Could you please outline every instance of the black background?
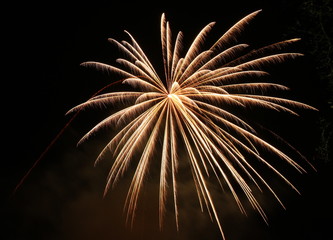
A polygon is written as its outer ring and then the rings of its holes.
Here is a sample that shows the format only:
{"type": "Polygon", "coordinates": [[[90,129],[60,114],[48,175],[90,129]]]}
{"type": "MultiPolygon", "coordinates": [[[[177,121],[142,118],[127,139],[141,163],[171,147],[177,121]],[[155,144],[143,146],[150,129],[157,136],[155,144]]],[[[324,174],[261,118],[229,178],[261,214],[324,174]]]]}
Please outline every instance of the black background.
{"type": "MultiPolygon", "coordinates": [[[[86,70],[79,66],[82,62],[90,60],[111,63],[119,56],[117,50],[106,39],[110,37],[121,40],[127,37],[122,30],[128,30],[136,39],[157,67],[162,64],[160,49],[159,27],[161,13],[165,12],[174,32],[182,30],[189,43],[202,27],[212,21],[216,21],[215,34],[221,34],[245,15],[259,9],[264,9],[245,32],[242,40],[256,47],[290,38],[299,37],[290,31],[290,27],[298,20],[297,8],[302,1],[214,1],[194,2],[178,1],[138,3],[108,1],[72,2],[59,1],[53,2],[12,2],[2,6],[2,102],[2,156],[1,167],[2,219],[1,239],[221,239],[217,227],[209,219],[206,213],[201,214],[194,199],[190,198],[183,205],[183,220],[179,234],[175,229],[173,221],[167,217],[167,223],[162,233],[158,229],[158,219],[155,210],[157,203],[151,199],[155,183],[148,183],[142,201],[146,201],[139,213],[138,219],[132,230],[125,226],[125,218],[122,212],[123,200],[127,189],[128,179],[119,184],[117,188],[103,199],[103,190],[109,165],[108,161],[94,168],[93,163],[103,141],[99,138],[76,148],[77,140],[100,119],[92,113],[84,113],[77,118],[31,173],[14,196],[12,192],[18,182],[69,119],[65,114],[72,107],[86,100],[99,89],[109,83],[110,79],[102,74],[86,70]]],[[[332,187],[332,163],[316,161],[314,149],[318,140],[317,113],[305,111],[304,116],[297,120],[288,118],[278,126],[282,134],[313,162],[318,171],[307,168],[308,174],[295,177],[295,181],[302,194],[300,196],[286,186],[279,190],[288,210],[281,209],[277,203],[265,202],[269,219],[269,227],[250,209],[248,217],[244,216],[231,204],[225,205],[222,223],[227,239],[332,239],[332,198],[330,194],[332,187]]],[[[284,68],[282,83],[292,88],[292,98],[314,106],[320,110],[324,108],[322,87],[316,80],[316,75],[311,58],[307,56],[284,68]]],[[[301,41],[293,50],[307,53],[301,41]]]]}

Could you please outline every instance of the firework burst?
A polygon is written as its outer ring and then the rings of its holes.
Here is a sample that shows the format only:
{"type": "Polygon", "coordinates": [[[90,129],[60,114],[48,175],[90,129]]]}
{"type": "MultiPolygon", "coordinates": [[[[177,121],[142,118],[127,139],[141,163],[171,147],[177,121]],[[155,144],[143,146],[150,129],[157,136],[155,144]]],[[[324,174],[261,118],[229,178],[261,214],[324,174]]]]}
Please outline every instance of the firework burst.
{"type": "Polygon", "coordinates": [[[280,63],[288,59],[293,59],[302,55],[298,53],[280,53],[282,48],[300,39],[293,39],[276,43],[256,50],[248,51],[248,44],[237,44],[237,38],[244,28],[261,11],[257,11],[248,15],[236,23],[209,48],[203,50],[205,40],[215,23],[210,23],[201,30],[185,53],[183,53],[183,33],[179,32],[174,39],[164,13],[161,18],[161,36],[164,76],[160,77],[144,52],[130,33],[125,31],[131,42],[119,41],[110,38],[109,41],[118,47],[125,57],[116,60],[122,67],[117,67],[97,62],[86,62],[81,65],[92,67],[121,75],[123,83],[128,84],[133,90],[122,92],[112,92],[98,95],[73,108],[70,112],[75,112],[88,107],[119,105],[124,106],[121,110],[117,111],[100,122],[79,141],[84,141],[97,131],[106,126],[114,126],[118,130],[98,156],[96,163],[102,159],[108,151],[112,153],[114,161],[108,176],[105,192],[117,182],[130,165],[135,164],[135,169],[126,200],[125,207],[129,221],[133,222],[140,192],[152,161],[157,155],[160,159],[159,188],[159,221],[162,228],[164,213],[166,209],[167,193],[171,192],[177,230],[179,226],[177,172],[181,161],[188,161],[201,208],[206,208],[212,219],[216,222],[224,239],[223,231],[207,180],[209,176],[214,177],[221,186],[227,186],[241,211],[245,211],[235,184],[247,198],[250,203],[267,222],[267,217],[253,193],[254,186],[260,190],[265,186],[283,207],[282,203],[272,188],[247,159],[254,158],[276,174],[297,191],[291,182],[287,179],[264,158],[260,155],[260,149],[266,149],[301,172],[305,171],[300,165],[283,152],[258,136],[253,126],[230,110],[230,106],[247,109],[255,106],[296,114],[295,108],[314,109],[309,105],[287,99],[264,94],[272,90],[286,90],[286,86],[262,81],[269,74],[263,70],[265,66],[280,63]],[[185,156],[180,156],[179,146],[183,146],[185,156]]]}

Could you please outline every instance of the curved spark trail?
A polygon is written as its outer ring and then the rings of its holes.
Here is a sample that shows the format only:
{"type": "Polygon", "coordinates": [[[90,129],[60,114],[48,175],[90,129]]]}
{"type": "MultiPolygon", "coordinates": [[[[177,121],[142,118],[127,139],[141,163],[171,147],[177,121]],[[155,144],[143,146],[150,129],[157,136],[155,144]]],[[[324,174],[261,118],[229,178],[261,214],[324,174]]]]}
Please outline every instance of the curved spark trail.
{"type": "MultiPolygon", "coordinates": [[[[21,179],[14,189],[11,196],[14,196],[18,190],[22,185],[33,170],[45,156],[53,146],[59,139],[64,133],[65,131],[71,124],[76,118],[79,115],[80,111],[77,111],[68,121],[64,126],[57,134],[52,140],[49,144],[39,156],[37,159],[30,168],[21,179]]],[[[113,82],[111,83],[106,86],[105,86],[92,95],[91,97],[94,97],[102,92],[108,88],[123,81],[124,80],[119,80],[115,82],[113,82]]]]}

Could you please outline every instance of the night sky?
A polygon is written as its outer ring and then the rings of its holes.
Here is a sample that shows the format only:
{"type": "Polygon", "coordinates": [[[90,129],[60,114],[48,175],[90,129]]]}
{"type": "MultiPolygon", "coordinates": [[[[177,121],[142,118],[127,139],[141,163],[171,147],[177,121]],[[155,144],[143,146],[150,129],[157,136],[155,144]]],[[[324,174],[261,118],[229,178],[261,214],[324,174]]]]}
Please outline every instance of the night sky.
{"type": "MultiPolygon", "coordinates": [[[[104,86],[115,80],[102,73],[81,68],[80,63],[90,60],[111,63],[121,54],[106,39],[110,37],[120,40],[127,39],[123,30],[128,30],[136,39],[159,71],[163,71],[160,47],[160,16],[164,11],[174,33],[182,30],[187,44],[209,22],[216,21],[213,34],[213,40],[246,15],[258,9],[264,9],[244,33],[240,41],[258,47],[290,38],[303,37],[296,34],[292,27],[298,20],[299,7],[303,1],[269,1],[265,0],[241,1],[161,1],[157,3],[100,1],[69,3],[61,0],[54,2],[13,2],[3,7],[2,34],[3,61],[2,70],[2,125],[1,202],[2,229],[0,238],[8,240],[38,239],[82,239],[118,239],[177,239],[181,240],[222,239],[215,223],[210,221],[207,212],[201,213],[197,199],[190,190],[181,194],[185,197],[181,203],[180,232],[176,231],[172,210],[167,213],[165,228],[160,232],[158,225],[157,183],[153,177],[148,178],[140,202],[137,219],[132,229],[126,225],[122,210],[129,182],[129,174],[103,199],[103,194],[106,177],[111,163],[108,159],[94,168],[94,162],[109,133],[102,133],[80,146],[75,146],[79,139],[108,113],[90,111],[84,112],[77,117],[36,167],[14,195],[12,193],[16,185],[52,140],[71,117],[65,115],[68,110],[87,99],[104,86]]],[[[222,227],[228,240],[254,239],[259,240],[310,240],[332,239],[332,186],[333,174],[332,161],[317,160],[315,149],[319,142],[320,132],[317,124],[320,112],[301,111],[302,116],[296,119],[284,115],[266,125],[271,126],[308,158],[318,171],[306,167],[308,173],[301,175],[294,171],[285,170],[300,191],[300,196],[280,180],[272,180],[287,209],[283,210],[267,191],[259,195],[269,219],[268,227],[256,212],[248,207],[248,216],[242,215],[228,193],[217,195],[221,197],[220,207],[222,227]]],[[[277,72],[283,84],[291,88],[291,98],[311,105],[321,110],[325,108],[324,87],[317,80],[312,58],[308,56],[304,37],[292,50],[305,53],[305,57],[281,68],[281,73],[277,72]]]]}

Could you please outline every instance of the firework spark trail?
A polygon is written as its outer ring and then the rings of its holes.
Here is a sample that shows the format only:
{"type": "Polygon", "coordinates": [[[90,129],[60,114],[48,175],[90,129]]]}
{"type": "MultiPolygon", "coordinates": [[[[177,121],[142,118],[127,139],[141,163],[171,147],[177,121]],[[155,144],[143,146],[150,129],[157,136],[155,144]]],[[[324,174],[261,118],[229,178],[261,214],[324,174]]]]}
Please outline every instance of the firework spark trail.
{"type": "Polygon", "coordinates": [[[163,218],[166,208],[168,188],[172,190],[176,226],[179,230],[179,222],[177,174],[181,159],[178,154],[180,145],[184,146],[201,209],[206,209],[212,220],[216,221],[223,239],[224,234],[215,204],[209,188],[208,177],[213,174],[222,189],[225,184],[232,194],[241,212],[246,212],[235,184],[240,187],[241,191],[266,222],[267,218],[264,211],[255,197],[247,178],[261,191],[263,184],[283,207],[283,204],[274,191],[262,176],[247,160],[246,155],[256,159],[298,192],[291,182],[260,154],[260,149],[268,150],[300,172],[305,172],[303,167],[283,152],[258,136],[256,130],[246,121],[224,107],[233,106],[240,108],[261,107],[297,115],[295,108],[315,109],[309,105],[288,99],[262,95],[269,90],[288,90],[284,85],[261,81],[270,75],[264,70],[266,66],[280,63],[289,59],[293,59],[303,55],[298,53],[280,53],[283,48],[299,40],[293,39],[272,44],[256,50],[248,51],[249,46],[245,44],[237,44],[237,39],[241,32],[260,11],[256,11],[248,15],[236,23],[207,50],[202,50],[206,39],[215,22],[210,23],[201,30],[183,56],[183,33],[179,31],[173,43],[171,28],[163,13],[161,19],[161,39],[164,76],[160,77],[140,46],[129,32],[125,31],[132,43],[109,39],[126,57],[117,59],[122,68],[96,62],[86,62],[82,65],[116,73],[126,78],[122,81],[137,91],[105,93],[94,97],[70,110],[69,112],[79,111],[87,107],[128,103],[130,105],[111,115],[99,123],[81,139],[79,143],[83,142],[100,129],[108,125],[115,126],[119,130],[100,153],[95,163],[104,158],[106,152],[112,152],[114,160],[108,176],[105,193],[114,186],[130,165],[135,157],[139,156],[127,197],[124,209],[127,213],[127,221],[133,224],[139,195],[153,158],[156,156],[154,149],[160,145],[160,150],[159,217],[160,229],[163,225],[163,218]]]}
{"type": "MultiPolygon", "coordinates": [[[[12,198],[15,195],[18,190],[26,180],[34,169],[46,155],[54,145],[60,138],[64,133],[65,131],[71,124],[74,121],[81,111],[82,110],[78,110],[68,121],[52,140],[29,169],[26,173],[21,179],[14,189],[11,195],[12,198]]],[[[117,81],[112,83],[105,86],[93,94],[91,97],[92,98],[104,91],[108,88],[123,81],[124,80],[119,80],[117,81]]]]}

